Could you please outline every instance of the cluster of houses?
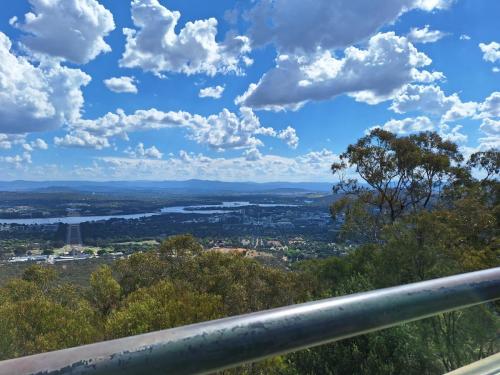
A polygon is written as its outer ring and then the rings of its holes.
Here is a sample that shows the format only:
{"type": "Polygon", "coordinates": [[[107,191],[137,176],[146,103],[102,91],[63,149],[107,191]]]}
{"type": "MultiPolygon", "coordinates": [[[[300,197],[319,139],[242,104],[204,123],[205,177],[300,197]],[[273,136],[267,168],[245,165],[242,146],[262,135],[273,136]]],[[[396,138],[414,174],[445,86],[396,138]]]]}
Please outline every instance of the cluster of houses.
{"type": "Polygon", "coordinates": [[[8,260],[9,263],[24,263],[29,262],[42,263],[46,263],[53,264],[57,262],[73,261],[80,260],[84,260],[89,259],[93,255],[85,254],[78,254],[74,255],[35,255],[19,256],[13,257],[8,260]]]}

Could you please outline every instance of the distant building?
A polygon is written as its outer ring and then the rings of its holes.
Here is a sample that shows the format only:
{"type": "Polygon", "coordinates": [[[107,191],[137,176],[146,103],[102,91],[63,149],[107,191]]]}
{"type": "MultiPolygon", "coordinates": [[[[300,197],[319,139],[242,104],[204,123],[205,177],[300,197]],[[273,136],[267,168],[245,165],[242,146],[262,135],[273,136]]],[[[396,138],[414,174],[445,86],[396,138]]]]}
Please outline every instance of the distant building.
{"type": "Polygon", "coordinates": [[[16,263],[35,262],[47,262],[48,258],[48,256],[44,255],[31,255],[29,256],[25,256],[13,257],[9,259],[9,263],[16,263]]]}

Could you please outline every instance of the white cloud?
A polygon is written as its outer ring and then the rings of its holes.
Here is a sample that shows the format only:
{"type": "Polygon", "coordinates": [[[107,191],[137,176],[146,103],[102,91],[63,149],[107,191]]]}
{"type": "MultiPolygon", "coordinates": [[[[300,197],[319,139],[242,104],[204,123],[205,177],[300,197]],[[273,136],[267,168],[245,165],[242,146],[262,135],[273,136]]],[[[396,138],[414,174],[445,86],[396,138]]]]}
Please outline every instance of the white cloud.
{"type": "Polygon", "coordinates": [[[145,148],[144,144],[141,142],[133,149],[129,147],[125,152],[128,155],[133,158],[144,159],[162,159],[163,155],[155,146],[153,146],[149,148],[145,148]]]}
{"type": "Polygon", "coordinates": [[[479,139],[479,150],[498,149],[500,148],[500,92],[494,92],[483,101],[479,106],[479,114],[475,117],[483,120],[480,126],[480,130],[485,136],[479,139]]]}
{"type": "Polygon", "coordinates": [[[6,134],[0,133],[0,149],[7,150],[11,149],[14,145],[23,144],[25,141],[26,135],[24,134],[6,134]]]}
{"type": "Polygon", "coordinates": [[[339,156],[326,149],[323,149],[319,151],[312,151],[306,154],[299,156],[295,158],[299,164],[303,165],[311,169],[316,169],[319,171],[324,170],[325,166],[329,169],[329,172],[332,163],[339,160],[339,156]]]}
{"type": "MultiPolygon", "coordinates": [[[[262,146],[263,142],[256,136],[262,135],[277,137],[275,129],[262,127],[258,118],[251,109],[242,107],[239,116],[225,109],[217,115],[212,115],[206,118],[196,117],[191,121],[189,138],[201,144],[205,144],[217,150],[254,148],[262,146]]],[[[284,140],[289,143],[288,139],[284,140]]]]}
{"type": "Polygon", "coordinates": [[[253,161],[260,160],[262,157],[262,155],[260,151],[256,148],[251,148],[253,149],[248,149],[244,151],[243,155],[244,155],[246,160],[249,161],[253,161]]]}
{"type": "Polygon", "coordinates": [[[376,125],[365,131],[366,135],[373,129],[378,128],[386,130],[401,136],[405,136],[409,134],[430,131],[437,131],[442,138],[456,143],[463,143],[467,141],[467,135],[460,132],[462,125],[455,125],[453,128],[446,124],[440,124],[437,128],[433,121],[426,116],[419,116],[417,117],[408,117],[400,120],[392,119],[388,121],[383,125],[376,125]]]}
{"type": "Polygon", "coordinates": [[[496,42],[492,42],[488,44],[482,43],[479,44],[479,47],[483,53],[483,59],[486,61],[494,63],[495,62],[500,59],[500,43],[496,42]]]}
{"type": "Polygon", "coordinates": [[[37,138],[37,139],[29,144],[35,149],[46,150],[48,149],[48,145],[47,144],[43,139],[39,138],[37,138]]]}
{"type": "Polygon", "coordinates": [[[98,136],[94,135],[87,131],[81,130],[77,130],[70,133],[71,134],[67,134],[62,137],[54,137],[54,141],[55,145],[63,147],[91,148],[99,150],[106,148],[110,146],[108,139],[106,137],[98,136]]]}
{"type": "Polygon", "coordinates": [[[484,150],[494,149],[496,150],[500,149],[500,120],[495,120],[487,118],[483,120],[480,129],[485,136],[479,139],[479,145],[478,150],[484,150]]]}
{"type": "Polygon", "coordinates": [[[493,73],[499,73],[500,72],[500,68],[498,67],[493,67],[492,70],[493,73]]]}
{"type": "MultiPolygon", "coordinates": [[[[134,179],[163,180],[206,179],[232,181],[257,181],[261,182],[280,181],[293,181],[332,182],[334,178],[330,170],[331,163],[339,160],[338,156],[328,150],[324,149],[303,154],[293,157],[286,157],[275,155],[263,155],[258,152],[256,157],[245,155],[231,158],[213,157],[182,151],[177,155],[171,154],[165,160],[112,157],[96,157],[88,164],[75,164],[69,169],[57,164],[46,164],[42,166],[22,162],[23,155],[9,157],[10,164],[0,162],[0,171],[5,178],[16,179],[46,180],[48,175],[53,179],[122,180],[134,179]],[[20,165],[12,164],[16,158],[20,165]]],[[[249,150],[248,154],[254,153],[249,150]]]]}
{"type": "MultiPolygon", "coordinates": [[[[12,162],[15,158],[20,162],[16,163],[8,163],[6,162],[0,163],[0,172],[4,180],[13,180],[20,179],[33,181],[38,180],[46,181],[49,175],[52,180],[70,179],[75,177],[73,173],[66,173],[69,171],[63,169],[61,165],[55,164],[45,164],[41,165],[34,163],[29,163],[23,162],[23,154],[10,156],[12,162]]],[[[1,157],[0,161],[4,161],[1,157]]]]}
{"type": "Polygon", "coordinates": [[[478,104],[474,102],[462,102],[459,96],[455,93],[447,97],[440,87],[434,85],[426,86],[409,84],[405,86],[394,98],[390,108],[397,113],[404,113],[418,111],[442,117],[440,121],[455,121],[467,117],[473,116],[476,112],[478,104]]]}
{"type": "Polygon", "coordinates": [[[442,72],[436,71],[430,72],[426,70],[422,70],[414,69],[412,73],[413,73],[413,79],[415,82],[424,83],[433,83],[433,82],[445,80],[445,76],[442,72]]]}
{"type": "Polygon", "coordinates": [[[459,131],[462,129],[462,125],[457,125],[452,128],[446,124],[440,124],[436,129],[436,127],[432,120],[425,116],[419,116],[414,118],[405,118],[400,120],[392,119],[388,121],[383,125],[378,125],[371,128],[367,129],[365,133],[368,134],[372,129],[379,128],[386,130],[401,136],[405,136],[413,133],[417,133],[427,131],[437,131],[438,133],[443,139],[458,143],[463,143],[467,141],[468,137],[459,131]]]}
{"type": "Polygon", "coordinates": [[[448,126],[450,125],[444,124],[440,124],[438,134],[445,140],[451,141],[457,143],[463,143],[467,142],[468,138],[468,136],[460,132],[460,131],[463,127],[461,125],[457,125],[453,127],[448,126]]]}
{"type": "Polygon", "coordinates": [[[492,93],[480,104],[478,109],[479,113],[477,117],[479,118],[500,117],[500,92],[497,91],[492,93]]]}
{"type": "Polygon", "coordinates": [[[131,7],[133,23],[137,30],[127,28],[123,30],[126,37],[126,44],[125,51],[120,62],[120,66],[131,68],[140,68],[145,71],[149,71],[159,75],[166,72],[190,74],[206,74],[212,76],[218,73],[226,74],[232,72],[238,74],[242,74],[242,65],[249,65],[251,61],[247,55],[251,49],[248,37],[228,33],[223,42],[216,42],[218,21],[214,18],[189,22],[176,33],[176,29],[181,14],[177,11],[172,11],[163,6],[156,0],[133,0],[131,7]]]}
{"type": "Polygon", "coordinates": [[[472,101],[468,102],[462,102],[457,94],[452,94],[451,97],[453,103],[451,107],[444,115],[441,120],[444,122],[455,121],[469,117],[471,117],[475,115],[477,108],[477,103],[472,101]]]}
{"type": "Polygon", "coordinates": [[[378,34],[369,39],[366,50],[350,47],[345,50],[343,59],[336,59],[330,51],[316,53],[309,57],[303,56],[281,55],[277,58],[277,66],[264,75],[257,84],[252,84],[244,94],[236,99],[236,103],[254,108],[280,110],[285,109],[298,109],[308,101],[326,100],[341,94],[349,94],[359,101],[375,104],[389,99],[406,84],[413,81],[435,79],[443,76],[424,73],[420,68],[431,64],[431,59],[419,51],[404,37],[397,36],[392,32],[378,34]]]}
{"type": "Polygon", "coordinates": [[[120,77],[114,77],[107,79],[103,81],[107,88],[112,91],[116,93],[132,93],[136,94],[138,91],[136,84],[135,77],[122,76],[120,77]]]}
{"type": "Polygon", "coordinates": [[[101,53],[109,52],[112,48],[103,40],[115,27],[113,16],[110,11],[95,0],[29,0],[32,7],[32,12],[27,13],[22,23],[18,22],[17,18],[11,20],[14,26],[29,34],[23,37],[22,42],[33,51],[64,59],[79,64],[84,64],[92,60],[101,53]]]}
{"type": "Polygon", "coordinates": [[[295,149],[297,148],[299,143],[299,139],[294,128],[293,128],[289,126],[288,127],[277,134],[277,138],[278,138],[285,141],[289,147],[295,149]]]}
{"type": "Polygon", "coordinates": [[[185,151],[181,151],[178,156],[171,156],[165,160],[107,157],[97,158],[98,168],[93,167],[88,173],[95,178],[127,179],[132,175],[139,178],[154,179],[189,179],[193,178],[232,181],[258,181],[262,182],[271,181],[333,181],[330,169],[331,163],[338,160],[338,156],[327,150],[316,151],[294,157],[285,157],[274,155],[263,155],[250,149],[244,156],[233,158],[212,158],[201,154],[189,153],[185,151]]]}
{"type": "Polygon", "coordinates": [[[0,132],[7,133],[23,133],[56,129],[64,123],[74,121],[80,117],[80,112],[84,102],[81,87],[87,85],[92,78],[80,70],[62,67],[59,63],[46,59],[37,66],[33,65],[25,58],[11,53],[11,42],[7,36],[0,32],[0,90],[0,132]]]}
{"type": "Polygon", "coordinates": [[[31,154],[28,152],[24,152],[23,154],[10,156],[0,157],[0,161],[15,166],[16,168],[20,168],[26,164],[30,164],[32,163],[31,154]]]}
{"type": "Polygon", "coordinates": [[[462,40],[471,40],[471,37],[470,36],[466,34],[461,34],[463,35],[460,35],[459,39],[462,40]]]}
{"type": "Polygon", "coordinates": [[[369,131],[375,128],[381,128],[387,131],[400,135],[405,135],[417,132],[434,130],[434,125],[431,120],[427,117],[423,116],[412,118],[407,118],[399,120],[393,119],[390,120],[383,125],[378,125],[368,130],[369,131]]]}
{"type": "Polygon", "coordinates": [[[485,136],[478,139],[479,144],[477,148],[462,147],[463,150],[469,154],[476,151],[500,147],[500,121],[496,120],[500,117],[500,92],[492,92],[482,103],[470,102],[462,102],[457,93],[448,96],[437,86],[429,86],[407,85],[395,98],[392,104],[391,109],[398,113],[403,113],[417,111],[437,116],[440,123],[438,128],[428,130],[437,130],[442,137],[457,143],[465,143],[468,139],[467,135],[461,133],[462,125],[449,126],[446,122],[467,118],[478,120],[482,119],[483,121],[479,128],[485,136]]]}
{"type": "Polygon", "coordinates": [[[32,146],[28,143],[24,143],[26,144],[23,144],[23,149],[27,152],[32,152],[34,150],[32,146]]]}
{"type": "Polygon", "coordinates": [[[496,121],[497,120],[487,119],[489,118],[485,119],[484,119],[480,127],[481,131],[483,131],[486,135],[491,136],[496,136],[500,137],[500,120],[496,121]]]}
{"type": "Polygon", "coordinates": [[[430,11],[446,9],[456,0],[416,0],[412,2],[412,8],[420,9],[426,11],[430,12],[430,11]]]}
{"type": "Polygon", "coordinates": [[[381,27],[394,21],[402,14],[413,9],[420,9],[426,11],[430,11],[447,8],[453,1],[449,0],[386,0],[382,1],[364,0],[260,0],[246,16],[251,24],[249,34],[256,45],[274,43],[281,53],[296,53],[316,51],[318,48],[325,49],[343,48],[364,40],[377,32],[381,27]]]}
{"type": "Polygon", "coordinates": [[[474,149],[474,152],[480,151],[493,150],[497,150],[497,152],[500,148],[500,136],[489,136],[485,137],[479,138],[479,143],[478,147],[474,149]]]}
{"type": "Polygon", "coordinates": [[[209,98],[220,99],[226,87],[218,85],[213,87],[208,87],[200,89],[199,93],[199,97],[202,98],[211,97],[209,98]]]}
{"type": "Polygon", "coordinates": [[[428,25],[426,25],[422,28],[412,28],[408,35],[408,39],[415,43],[432,43],[436,42],[448,34],[438,30],[430,30],[428,25]]]}
{"type": "Polygon", "coordinates": [[[31,152],[37,149],[40,150],[46,150],[48,149],[48,145],[43,139],[39,138],[35,139],[37,140],[28,143],[24,143],[23,146],[24,150],[28,152],[31,152]]]}
{"type": "Polygon", "coordinates": [[[108,138],[115,137],[127,139],[130,132],[167,128],[178,128],[186,130],[188,139],[207,146],[218,151],[229,149],[250,149],[259,147],[263,145],[260,136],[276,137],[284,140],[291,147],[295,147],[298,142],[298,138],[292,128],[288,128],[284,131],[278,133],[272,128],[262,126],[258,118],[250,108],[241,107],[238,115],[224,108],[219,114],[211,115],[206,117],[181,111],[162,112],[156,109],[138,110],[128,116],[123,110],[119,110],[115,113],[109,113],[95,120],[81,120],[74,122],[68,134],[62,138],[55,137],[55,144],[65,146],[89,147],[101,149],[110,146],[108,138]]]}
{"type": "Polygon", "coordinates": [[[163,155],[155,146],[153,146],[149,148],[144,150],[144,156],[150,158],[156,159],[160,159],[164,156],[163,155]]]}

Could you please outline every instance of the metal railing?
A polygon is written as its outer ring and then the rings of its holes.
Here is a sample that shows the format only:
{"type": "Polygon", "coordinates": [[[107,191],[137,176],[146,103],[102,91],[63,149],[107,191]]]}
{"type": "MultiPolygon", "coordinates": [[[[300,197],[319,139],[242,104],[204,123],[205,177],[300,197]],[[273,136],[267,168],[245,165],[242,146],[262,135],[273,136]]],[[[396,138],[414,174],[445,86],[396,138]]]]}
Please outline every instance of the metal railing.
{"type": "Polygon", "coordinates": [[[483,359],[461,368],[455,370],[446,374],[447,375],[496,375],[500,374],[500,353],[491,356],[483,359]]]}
{"type": "Polygon", "coordinates": [[[290,306],[206,322],[114,340],[0,362],[0,375],[55,374],[204,374],[281,354],[375,331],[403,323],[421,319],[441,313],[479,304],[500,298],[500,268],[486,270],[356,294],[290,306]]]}

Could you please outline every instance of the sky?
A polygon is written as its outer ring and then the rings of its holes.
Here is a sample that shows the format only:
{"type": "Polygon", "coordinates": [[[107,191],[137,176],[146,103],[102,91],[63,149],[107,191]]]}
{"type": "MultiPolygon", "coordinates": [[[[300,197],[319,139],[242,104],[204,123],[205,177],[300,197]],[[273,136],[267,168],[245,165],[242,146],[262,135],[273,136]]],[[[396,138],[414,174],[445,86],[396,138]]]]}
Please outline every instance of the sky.
{"type": "Polygon", "coordinates": [[[261,0],[246,1],[166,0],[18,0],[5,2],[0,9],[0,180],[170,180],[203,179],[233,181],[333,181],[329,166],[352,143],[376,126],[403,135],[430,129],[457,143],[465,154],[500,147],[500,2],[495,0],[261,0]]]}

